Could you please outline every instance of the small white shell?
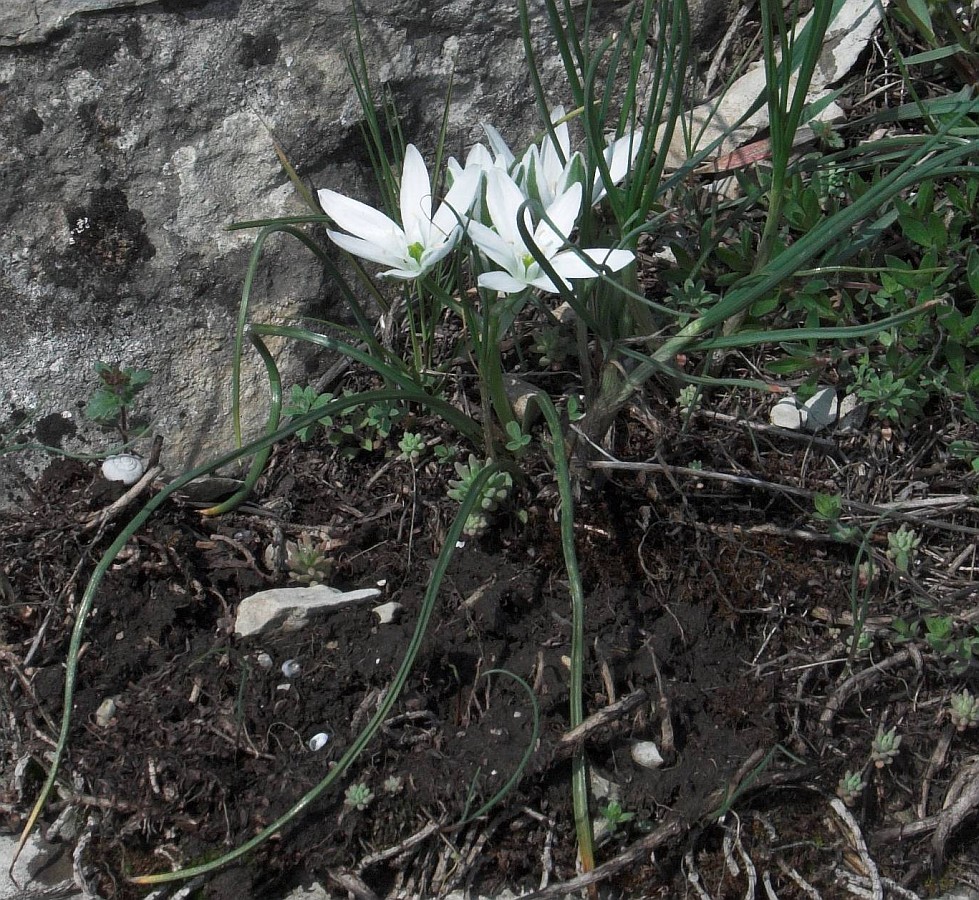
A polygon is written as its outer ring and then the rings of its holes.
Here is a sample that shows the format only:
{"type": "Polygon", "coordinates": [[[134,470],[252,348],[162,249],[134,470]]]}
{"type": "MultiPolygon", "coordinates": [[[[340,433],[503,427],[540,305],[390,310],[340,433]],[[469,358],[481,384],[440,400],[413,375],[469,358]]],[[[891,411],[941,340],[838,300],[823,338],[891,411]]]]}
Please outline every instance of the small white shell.
{"type": "Polygon", "coordinates": [[[281,664],[281,670],[284,676],[291,679],[299,676],[301,672],[301,665],[298,660],[293,659],[289,659],[281,664]]]}
{"type": "Polygon", "coordinates": [[[308,740],[307,745],[310,751],[317,752],[327,745],[329,738],[328,734],[320,732],[316,734],[308,740]]]}
{"type": "Polygon", "coordinates": [[[257,654],[255,658],[256,662],[259,666],[261,668],[266,670],[271,668],[273,664],[273,659],[269,653],[262,651],[257,654]]]}
{"type": "Polygon", "coordinates": [[[133,454],[121,454],[108,457],[104,460],[101,468],[103,476],[109,481],[120,482],[128,486],[136,483],[142,477],[146,470],[146,462],[141,458],[133,454]]]}

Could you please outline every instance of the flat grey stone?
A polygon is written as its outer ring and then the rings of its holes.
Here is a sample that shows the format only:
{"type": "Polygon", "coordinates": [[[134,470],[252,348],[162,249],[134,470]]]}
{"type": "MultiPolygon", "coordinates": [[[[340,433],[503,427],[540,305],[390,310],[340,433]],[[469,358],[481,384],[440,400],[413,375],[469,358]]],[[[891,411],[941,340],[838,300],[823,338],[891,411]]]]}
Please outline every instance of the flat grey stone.
{"type": "Polygon", "coordinates": [[[28,900],[32,898],[57,897],[70,899],[84,896],[75,887],[72,874],[72,848],[70,844],[46,844],[36,832],[28,841],[13,870],[14,881],[8,874],[18,840],[20,835],[0,835],[0,900],[28,900]]]}
{"type": "Polygon", "coordinates": [[[308,587],[281,588],[260,592],[243,599],[239,605],[236,617],[235,633],[242,637],[267,632],[277,628],[289,631],[302,629],[312,617],[355,603],[375,598],[381,594],[377,588],[370,588],[344,592],[328,586],[319,585],[308,587]]]}

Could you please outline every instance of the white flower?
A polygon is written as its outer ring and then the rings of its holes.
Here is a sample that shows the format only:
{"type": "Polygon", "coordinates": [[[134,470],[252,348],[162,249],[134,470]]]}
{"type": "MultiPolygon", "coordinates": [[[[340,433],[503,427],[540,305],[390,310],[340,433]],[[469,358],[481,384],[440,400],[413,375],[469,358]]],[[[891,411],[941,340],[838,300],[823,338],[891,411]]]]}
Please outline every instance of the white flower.
{"type": "MultiPolygon", "coordinates": [[[[602,153],[609,171],[611,185],[616,185],[624,179],[626,175],[631,169],[640,151],[644,130],[640,128],[611,142],[602,153]]],[[[596,178],[593,186],[592,201],[593,205],[597,204],[607,194],[607,186],[603,181],[600,171],[596,171],[596,178]]]]}
{"type": "Polygon", "coordinates": [[[328,230],[329,237],[344,250],[363,259],[391,267],[380,275],[405,280],[416,279],[424,274],[454,249],[462,233],[459,219],[468,215],[482,172],[475,166],[462,170],[433,217],[431,184],[428,172],[420,153],[414,145],[407,145],[400,191],[401,226],[382,212],[331,190],[323,189],[317,193],[324,211],[344,232],[328,230]]]}
{"type": "MultiPolygon", "coordinates": [[[[518,226],[519,209],[526,199],[519,186],[499,169],[486,172],[487,182],[486,199],[493,230],[476,221],[470,221],[468,228],[469,237],[483,253],[504,270],[485,272],[478,277],[478,286],[505,293],[516,293],[531,287],[554,293],[560,290],[536,261],[521,237],[518,226]]],[[[553,223],[553,228],[544,221],[534,224],[529,209],[523,210],[523,219],[529,234],[564,286],[569,287],[569,280],[597,277],[601,265],[617,271],[630,264],[634,257],[630,251],[613,249],[591,248],[578,251],[562,249],[574,227],[581,210],[582,190],[580,183],[574,183],[551,203],[545,210],[547,218],[553,223]]]]}
{"type": "Polygon", "coordinates": [[[584,163],[579,151],[572,154],[569,129],[566,121],[561,121],[566,115],[563,105],[553,108],[550,116],[553,127],[554,137],[549,133],[544,136],[540,146],[530,145],[514,172],[514,177],[527,196],[538,201],[545,207],[549,206],[574,183],[584,180],[584,163]]]}

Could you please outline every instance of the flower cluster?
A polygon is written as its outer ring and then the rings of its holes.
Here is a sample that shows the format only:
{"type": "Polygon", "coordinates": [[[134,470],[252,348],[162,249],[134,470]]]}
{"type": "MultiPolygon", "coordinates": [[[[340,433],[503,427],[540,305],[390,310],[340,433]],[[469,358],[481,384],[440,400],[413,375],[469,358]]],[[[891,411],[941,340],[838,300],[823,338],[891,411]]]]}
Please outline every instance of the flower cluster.
{"type": "MultiPolygon", "coordinates": [[[[490,147],[479,144],[472,148],[463,165],[451,158],[448,163],[449,190],[433,215],[432,179],[416,146],[407,146],[400,186],[400,224],[382,212],[329,189],[317,192],[321,208],[340,230],[328,230],[329,237],[346,252],[387,267],[380,275],[410,281],[422,277],[455,249],[466,234],[478,250],[486,268],[477,278],[480,287],[510,295],[531,288],[553,293],[569,288],[571,280],[596,278],[602,270],[619,271],[634,261],[632,251],[610,248],[574,248],[569,241],[581,214],[585,187],[585,162],[580,152],[573,153],[563,107],[552,112],[552,130],[539,145],[531,145],[518,161],[494,127],[484,126],[490,147]],[[541,266],[528,244],[549,264],[541,266]],[[521,236],[521,222],[530,241],[521,236]]],[[[642,143],[640,130],[610,143],[603,155],[611,184],[624,180],[642,143]]],[[[599,203],[609,188],[598,174],[591,192],[591,204],[599,203]]]]}

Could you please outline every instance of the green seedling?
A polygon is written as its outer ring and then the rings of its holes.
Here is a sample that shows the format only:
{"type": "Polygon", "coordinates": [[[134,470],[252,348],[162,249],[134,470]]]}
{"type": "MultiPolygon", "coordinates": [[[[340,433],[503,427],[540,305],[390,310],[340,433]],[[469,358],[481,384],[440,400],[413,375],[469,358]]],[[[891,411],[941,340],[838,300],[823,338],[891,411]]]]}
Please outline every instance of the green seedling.
{"type": "Polygon", "coordinates": [[[379,402],[369,406],[365,415],[359,425],[360,430],[368,430],[374,434],[367,433],[363,436],[361,442],[362,449],[370,451],[378,449],[387,441],[390,436],[394,421],[402,415],[402,411],[398,403],[388,402],[379,402]]]}
{"type": "Polygon", "coordinates": [[[908,572],[914,552],[921,542],[921,538],[911,529],[903,524],[898,531],[888,534],[888,546],[887,555],[893,562],[898,571],[904,573],[908,572]]]}
{"type": "Polygon", "coordinates": [[[395,795],[401,792],[404,787],[404,780],[402,777],[393,775],[386,778],[383,783],[383,788],[386,793],[391,795],[395,795]]]}
{"type": "Polygon", "coordinates": [[[950,711],[950,719],[958,731],[962,732],[979,724],[979,700],[967,689],[951,696],[949,701],[950,711]]]}
{"type": "Polygon", "coordinates": [[[122,368],[117,364],[108,364],[98,360],[93,367],[99,379],[99,385],[88,401],[85,410],[85,416],[93,422],[116,427],[122,436],[124,441],[128,441],[130,409],[137,394],[145,388],[152,376],[151,370],[122,368]]]}
{"type": "Polygon", "coordinates": [[[848,769],[842,778],[839,781],[836,790],[837,796],[839,796],[847,806],[852,806],[856,801],[867,785],[861,772],[854,772],[848,769]]]}
{"type": "Polygon", "coordinates": [[[519,423],[515,421],[509,421],[506,426],[506,433],[509,439],[505,445],[506,449],[520,456],[529,445],[531,441],[531,436],[523,432],[519,423]]]}
{"type": "MultiPolygon", "coordinates": [[[[325,405],[334,399],[334,395],[330,393],[317,394],[313,386],[301,387],[297,385],[293,385],[290,391],[288,402],[283,409],[283,416],[294,417],[309,413],[325,405]]],[[[318,427],[329,428],[333,427],[333,420],[331,416],[326,415],[315,422],[298,430],[297,435],[302,442],[308,441],[318,427]]]]}
{"type": "Polygon", "coordinates": [[[348,786],[345,792],[345,797],[344,806],[351,810],[365,811],[374,799],[374,794],[365,783],[357,783],[348,786]]]}
{"type": "Polygon", "coordinates": [[[902,618],[895,619],[892,626],[896,634],[896,641],[902,643],[912,641],[923,640],[934,653],[946,661],[954,674],[961,675],[967,670],[979,654],[979,630],[973,628],[972,633],[956,638],[954,620],[949,616],[931,615],[909,622],[902,618]]]}
{"type": "Polygon", "coordinates": [[[687,385],[680,389],[678,397],[678,404],[681,410],[685,413],[690,413],[699,407],[701,394],[699,387],[695,385],[687,385]]]}
{"type": "Polygon", "coordinates": [[[427,446],[427,443],[421,434],[409,432],[405,432],[398,444],[400,451],[399,458],[410,462],[416,464],[427,446]]]}
{"type": "Polygon", "coordinates": [[[308,533],[303,533],[297,542],[286,542],[286,565],[289,571],[289,579],[303,584],[312,586],[325,583],[329,580],[333,568],[334,560],[326,555],[326,546],[316,544],[308,533]]]}
{"type": "Polygon", "coordinates": [[[871,758],[876,768],[880,769],[890,765],[897,756],[903,737],[896,732],[896,726],[885,731],[882,726],[878,731],[872,743],[871,758]]]}
{"type": "Polygon", "coordinates": [[[817,519],[824,521],[828,524],[830,534],[835,540],[845,543],[850,543],[860,538],[860,531],[857,527],[843,525],[840,521],[842,509],[842,499],[841,495],[816,493],[814,499],[815,515],[817,519]]]}
{"type": "Polygon", "coordinates": [[[434,449],[434,454],[437,460],[441,463],[450,463],[454,462],[459,452],[458,447],[451,444],[437,444],[434,449]]]}
{"type": "Polygon", "coordinates": [[[618,827],[625,824],[634,818],[636,814],[624,810],[619,801],[615,800],[611,800],[604,806],[599,809],[600,814],[604,820],[610,832],[614,833],[618,827]]]}
{"type": "MultiPolygon", "coordinates": [[[[478,504],[478,510],[473,512],[467,519],[464,529],[466,536],[475,537],[485,532],[489,524],[489,517],[508,496],[512,487],[512,478],[508,473],[500,471],[495,473],[488,481],[482,490],[478,504]]],[[[485,466],[477,460],[474,454],[470,454],[467,463],[456,462],[455,467],[459,479],[449,480],[448,498],[461,502],[485,466]]]]}
{"type": "Polygon", "coordinates": [[[572,343],[563,327],[559,325],[544,325],[535,333],[535,342],[531,348],[534,353],[538,354],[540,364],[545,367],[558,368],[564,364],[572,353],[573,347],[572,343]]]}

